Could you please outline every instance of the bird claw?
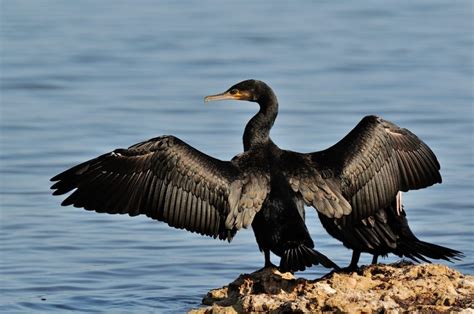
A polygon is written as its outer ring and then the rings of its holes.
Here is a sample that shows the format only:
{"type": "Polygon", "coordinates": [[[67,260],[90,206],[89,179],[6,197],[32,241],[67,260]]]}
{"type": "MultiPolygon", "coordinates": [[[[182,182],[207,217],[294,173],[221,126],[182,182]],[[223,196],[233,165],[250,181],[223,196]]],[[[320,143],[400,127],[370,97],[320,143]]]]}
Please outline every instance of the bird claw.
{"type": "Polygon", "coordinates": [[[359,273],[361,272],[361,268],[360,267],[356,265],[357,266],[348,265],[350,266],[342,268],[334,272],[343,273],[348,273],[346,274],[353,273],[359,273]]]}
{"type": "Polygon", "coordinates": [[[280,268],[272,263],[270,262],[264,264],[266,265],[262,268],[256,271],[256,272],[260,272],[270,269],[275,269],[280,271],[280,268]]]}

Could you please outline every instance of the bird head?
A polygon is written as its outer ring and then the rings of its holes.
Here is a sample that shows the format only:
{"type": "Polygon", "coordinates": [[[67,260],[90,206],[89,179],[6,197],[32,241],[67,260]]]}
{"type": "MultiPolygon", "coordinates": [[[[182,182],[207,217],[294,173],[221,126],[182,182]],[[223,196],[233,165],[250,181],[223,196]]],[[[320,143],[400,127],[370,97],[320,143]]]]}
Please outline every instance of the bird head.
{"type": "Polygon", "coordinates": [[[270,94],[273,95],[273,92],[269,86],[265,83],[261,81],[257,80],[250,79],[238,83],[232,86],[225,92],[214,95],[207,96],[204,98],[205,102],[221,100],[243,100],[255,102],[259,102],[270,94]]]}

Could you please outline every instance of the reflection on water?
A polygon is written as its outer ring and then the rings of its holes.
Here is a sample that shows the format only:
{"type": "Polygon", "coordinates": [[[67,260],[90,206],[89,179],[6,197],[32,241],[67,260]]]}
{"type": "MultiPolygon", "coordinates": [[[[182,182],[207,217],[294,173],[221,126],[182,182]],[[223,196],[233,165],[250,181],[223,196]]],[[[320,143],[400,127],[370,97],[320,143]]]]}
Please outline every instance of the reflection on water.
{"type": "MultiPolygon", "coordinates": [[[[348,3],[307,3],[296,6],[247,2],[243,11],[236,12],[234,5],[209,1],[191,7],[179,2],[147,2],[133,5],[120,1],[84,2],[79,3],[50,1],[35,2],[12,1],[1,3],[1,126],[0,135],[1,267],[0,308],[4,311],[141,311],[181,312],[198,304],[208,289],[226,284],[239,274],[260,268],[263,262],[250,229],[240,232],[231,244],[197,236],[142,217],[100,215],[59,205],[60,199],[49,195],[49,178],[67,167],[117,147],[123,147],[162,134],[172,134],[207,153],[222,159],[229,159],[242,150],[241,138],[244,126],[256,110],[255,104],[230,102],[203,105],[202,96],[223,90],[241,79],[257,78],[268,82],[278,94],[281,111],[272,134],[274,141],[284,148],[306,152],[325,148],[343,137],[365,114],[377,114],[412,130],[432,147],[442,164],[443,184],[407,194],[405,198],[411,226],[421,239],[464,251],[467,258],[453,266],[466,273],[474,273],[472,254],[473,191],[472,38],[466,30],[472,26],[472,4],[466,1],[448,5],[440,2],[348,3]]],[[[341,265],[349,263],[350,253],[323,231],[313,210],[308,209],[308,225],[319,250],[341,265]]],[[[324,269],[315,267],[303,274],[310,278],[324,274],[324,269]]]]}

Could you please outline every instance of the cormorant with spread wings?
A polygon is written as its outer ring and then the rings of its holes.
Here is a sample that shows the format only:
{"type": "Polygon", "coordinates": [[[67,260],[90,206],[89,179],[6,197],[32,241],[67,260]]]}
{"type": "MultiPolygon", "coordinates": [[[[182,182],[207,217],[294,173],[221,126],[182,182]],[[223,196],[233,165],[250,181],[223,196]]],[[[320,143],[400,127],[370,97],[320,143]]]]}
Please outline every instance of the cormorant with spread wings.
{"type": "Polygon", "coordinates": [[[78,165],[52,178],[55,196],[73,191],[62,204],[110,214],[146,215],[174,227],[230,241],[238,230],[252,225],[260,249],[265,254],[265,267],[271,266],[270,251],[281,257],[280,268],[284,271],[297,271],[316,264],[337,269],[337,265],[316,250],[305,224],[304,204],[315,207],[326,230],[354,252],[351,268],[356,267],[360,252],[368,252],[376,256],[391,253],[416,259],[435,258],[449,259],[459,257],[461,252],[420,241],[410,232],[400,198],[400,191],[422,188],[441,181],[438,162],[432,151],[412,133],[378,117],[372,116],[366,117],[341,141],[325,151],[305,154],[283,150],[274,144],[269,134],[278,113],[278,101],[272,89],[262,81],[246,80],[233,86],[223,93],[206,97],[206,101],[231,99],[258,102],[260,110],[247,124],[243,135],[244,151],[229,161],[222,161],[206,155],[173,136],[161,136],[132,146],[127,149],[118,149],[78,165]]]}

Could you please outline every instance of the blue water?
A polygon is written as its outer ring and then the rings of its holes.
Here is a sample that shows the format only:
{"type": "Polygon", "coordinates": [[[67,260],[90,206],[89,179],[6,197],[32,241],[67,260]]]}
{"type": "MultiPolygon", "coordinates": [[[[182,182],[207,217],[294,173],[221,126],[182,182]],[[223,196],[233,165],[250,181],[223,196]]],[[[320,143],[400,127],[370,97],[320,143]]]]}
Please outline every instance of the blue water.
{"type": "MultiPolygon", "coordinates": [[[[203,103],[203,96],[225,90],[238,81],[249,78],[263,79],[273,87],[279,98],[281,111],[272,133],[273,140],[283,148],[307,152],[323,149],[339,140],[366,114],[377,114],[411,130],[428,143],[436,153],[442,166],[443,184],[406,194],[405,202],[411,227],[421,239],[462,250],[467,258],[451,266],[465,273],[474,273],[473,222],[474,197],[473,104],[473,10],[471,1],[380,1],[277,2],[243,1],[239,2],[201,1],[193,3],[174,1],[4,1],[0,8],[1,43],[0,218],[0,312],[65,311],[182,312],[199,305],[202,297],[209,289],[227,284],[239,275],[263,267],[263,257],[258,250],[251,230],[242,230],[231,244],[190,234],[144,217],[113,216],[58,206],[62,198],[50,196],[48,179],[68,167],[102,153],[162,134],[172,134],[212,156],[227,160],[242,150],[241,138],[244,126],[256,110],[256,104],[240,102],[203,103]]],[[[349,263],[351,253],[322,229],[313,209],[308,209],[308,226],[319,250],[341,265],[349,263]]],[[[311,278],[324,274],[326,269],[315,267],[299,275],[311,278]]],[[[369,262],[369,256],[363,256],[362,263],[369,262]]]]}

